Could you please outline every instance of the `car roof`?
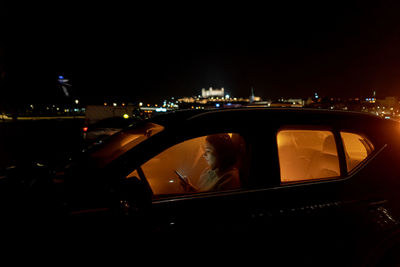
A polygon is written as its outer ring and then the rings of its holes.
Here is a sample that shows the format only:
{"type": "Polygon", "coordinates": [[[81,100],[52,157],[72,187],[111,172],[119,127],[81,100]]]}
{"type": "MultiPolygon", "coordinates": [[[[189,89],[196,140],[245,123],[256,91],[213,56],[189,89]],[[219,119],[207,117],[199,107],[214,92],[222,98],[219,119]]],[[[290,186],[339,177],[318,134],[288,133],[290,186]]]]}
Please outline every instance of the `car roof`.
{"type": "Polygon", "coordinates": [[[98,128],[124,128],[128,126],[134,122],[138,120],[137,119],[131,118],[126,119],[121,116],[117,116],[119,117],[111,117],[100,120],[94,123],[89,125],[91,129],[98,128]]]}
{"type": "Polygon", "coordinates": [[[259,107],[245,107],[241,108],[215,109],[187,110],[179,110],[156,116],[148,121],[165,126],[174,125],[187,121],[193,121],[205,119],[209,119],[213,117],[226,117],[235,116],[240,114],[245,116],[249,115],[262,118],[268,117],[275,118],[275,115],[290,117],[315,118],[323,117],[324,118],[356,120],[362,119],[363,120],[371,120],[384,121],[385,119],[369,113],[352,111],[331,110],[306,108],[281,108],[259,107]]]}
{"type": "Polygon", "coordinates": [[[203,114],[209,112],[209,110],[197,109],[183,109],[181,110],[175,110],[171,111],[161,114],[159,114],[153,117],[143,120],[142,122],[146,123],[147,122],[158,124],[168,128],[169,126],[178,124],[188,120],[193,117],[197,115],[203,114]]]}

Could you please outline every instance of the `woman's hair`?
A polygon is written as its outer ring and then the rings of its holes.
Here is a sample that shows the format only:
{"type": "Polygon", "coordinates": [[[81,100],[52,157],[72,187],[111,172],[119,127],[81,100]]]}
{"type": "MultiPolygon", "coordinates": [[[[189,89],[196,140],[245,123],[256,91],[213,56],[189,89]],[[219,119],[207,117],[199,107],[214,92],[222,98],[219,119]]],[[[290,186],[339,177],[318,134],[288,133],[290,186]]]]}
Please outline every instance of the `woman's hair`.
{"type": "Polygon", "coordinates": [[[233,166],[236,162],[237,158],[235,146],[231,138],[228,134],[215,134],[211,135],[206,136],[206,142],[207,142],[214,147],[217,158],[218,163],[220,169],[226,169],[233,166]]]}

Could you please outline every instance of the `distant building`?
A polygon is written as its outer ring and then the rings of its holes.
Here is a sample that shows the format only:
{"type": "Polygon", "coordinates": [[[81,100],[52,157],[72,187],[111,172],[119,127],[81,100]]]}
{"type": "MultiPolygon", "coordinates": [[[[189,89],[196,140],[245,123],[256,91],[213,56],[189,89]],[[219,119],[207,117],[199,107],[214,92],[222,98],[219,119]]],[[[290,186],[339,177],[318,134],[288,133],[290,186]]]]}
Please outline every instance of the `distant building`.
{"type": "Polygon", "coordinates": [[[261,97],[257,96],[255,96],[254,91],[254,90],[255,89],[251,88],[251,94],[249,98],[250,103],[257,102],[261,101],[261,97]]]}
{"type": "Polygon", "coordinates": [[[130,117],[135,117],[135,115],[136,107],[132,105],[127,105],[121,106],[114,104],[116,105],[106,105],[106,103],[103,105],[87,105],[86,107],[85,120],[88,124],[91,124],[104,119],[112,117],[121,117],[125,115],[126,114],[130,117]]]}
{"type": "Polygon", "coordinates": [[[388,108],[397,108],[399,102],[397,97],[385,97],[385,99],[377,99],[376,102],[377,105],[382,106],[388,108]]]}
{"type": "Polygon", "coordinates": [[[204,98],[219,97],[223,97],[225,96],[224,92],[224,88],[218,89],[213,89],[211,86],[207,91],[204,87],[202,90],[202,97],[204,98]]]}
{"type": "Polygon", "coordinates": [[[301,107],[305,105],[305,100],[301,99],[297,99],[289,98],[291,99],[287,99],[286,102],[292,103],[292,105],[296,105],[301,106],[301,107]]]}
{"type": "Polygon", "coordinates": [[[249,103],[249,99],[232,97],[229,95],[225,95],[225,91],[224,88],[218,89],[214,89],[211,87],[207,90],[202,88],[202,95],[195,96],[191,97],[187,97],[179,98],[176,102],[180,109],[198,109],[211,108],[234,107],[244,106],[249,103]]]}
{"type": "Polygon", "coordinates": [[[273,102],[269,105],[272,107],[304,107],[304,106],[306,102],[302,99],[297,99],[291,98],[287,99],[283,98],[281,98],[276,101],[273,102]]]}

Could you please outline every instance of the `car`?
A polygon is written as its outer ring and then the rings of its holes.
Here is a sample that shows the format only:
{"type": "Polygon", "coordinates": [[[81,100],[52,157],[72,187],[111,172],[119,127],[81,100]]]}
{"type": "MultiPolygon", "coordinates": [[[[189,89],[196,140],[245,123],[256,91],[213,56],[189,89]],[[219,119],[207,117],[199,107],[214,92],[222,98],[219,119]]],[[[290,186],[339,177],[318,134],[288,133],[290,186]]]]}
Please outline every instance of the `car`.
{"type": "Polygon", "coordinates": [[[97,142],[101,142],[108,137],[135,123],[139,119],[133,118],[127,118],[120,116],[116,117],[111,117],[103,119],[89,125],[85,125],[82,129],[82,133],[84,141],[88,144],[92,144],[97,142]]]}
{"type": "Polygon", "coordinates": [[[199,236],[203,234],[239,233],[255,237],[267,247],[264,252],[269,255],[288,254],[293,258],[326,266],[330,263],[341,265],[379,264],[398,260],[400,204],[400,165],[397,161],[400,157],[400,123],[393,120],[386,120],[370,114],[345,111],[293,108],[239,108],[231,109],[176,111],[145,120],[110,137],[103,143],[85,151],[51,176],[46,183],[48,195],[41,190],[39,202],[32,201],[26,210],[36,213],[64,215],[79,217],[116,216],[131,218],[130,230],[136,229],[141,232],[179,234],[199,236]],[[239,180],[226,187],[221,185],[195,191],[187,185],[198,187],[205,168],[210,171],[206,145],[215,135],[222,136],[232,146],[226,156],[235,158],[234,166],[239,180]]]}

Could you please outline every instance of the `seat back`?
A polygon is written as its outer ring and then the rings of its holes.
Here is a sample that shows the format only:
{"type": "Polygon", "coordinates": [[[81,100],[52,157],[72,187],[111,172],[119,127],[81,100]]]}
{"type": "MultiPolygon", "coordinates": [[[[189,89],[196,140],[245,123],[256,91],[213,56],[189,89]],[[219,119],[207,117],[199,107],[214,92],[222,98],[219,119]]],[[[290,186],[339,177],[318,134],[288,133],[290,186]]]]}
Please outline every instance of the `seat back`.
{"type": "Polygon", "coordinates": [[[245,142],[243,138],[238,134],[232,134],[231,138],[235,146],[236,156],[236,163],[235,165],[239,172],[240,182],[241,182],[241,186],[244,187],[248,185],[249,167],[249,161],[250,163],[249,155],[250,155],[245,142]]]}
{"type": "Polygon", "coordinates": [[[309,174],[310,178],[326,178],[331,177],[340,176],[340,172],[339,161],[337,153],[336,143],[333,135],[326,137],[323,144],[322,151],[317,153],[312,159],[309,166],[309,174]]]}

